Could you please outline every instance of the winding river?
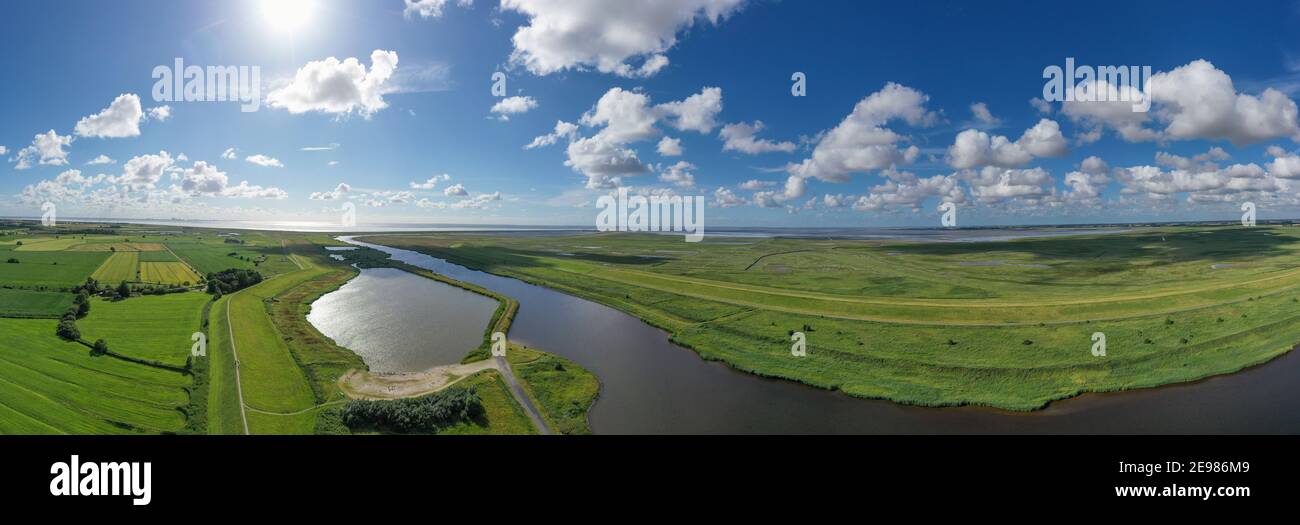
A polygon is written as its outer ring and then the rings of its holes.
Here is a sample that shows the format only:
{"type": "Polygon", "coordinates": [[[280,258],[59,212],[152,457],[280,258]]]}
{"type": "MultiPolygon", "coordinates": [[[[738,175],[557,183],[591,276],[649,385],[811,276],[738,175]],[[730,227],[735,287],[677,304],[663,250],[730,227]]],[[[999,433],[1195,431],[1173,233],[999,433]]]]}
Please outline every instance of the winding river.
{"type": "MultiPolygon", "coordinates": [[[[342,238],[346,242],[388,252],[393,258],[514,297],[521,305],[510,334],[511,340],[572,359],[593,372],[602,382],[601,396],[589,414],[591,428],[597,434],[847,434],[1054,433],[1077,434],[1110,433],[1300,433],[1300,358],[1294,351],[1265,365],[1242,372],[1187,384],[1116,394],[1091,394],[1054,404],[1046,410],[1024,414],[977,408],[918,408],[882,401],[860,399],[787,381],[767,379],[735,371],[720,363],[703,361],[694,352],[671,344],[667,333],[613,308],[517,280],[476,271],[419,253],[342,238]]],[[[353,297],[372,302],[354,307],[376,312],[408,308],[377,292],[353,297]]],[[[422,311],[431,323],[443,322],[444,309],[422,311]]],[[[478,339],[486,322],[461,328],[478,339]]],[[[394,328],[391,338],[403,338],[402,326],[420,327],[406,323],[394,328]]]]}

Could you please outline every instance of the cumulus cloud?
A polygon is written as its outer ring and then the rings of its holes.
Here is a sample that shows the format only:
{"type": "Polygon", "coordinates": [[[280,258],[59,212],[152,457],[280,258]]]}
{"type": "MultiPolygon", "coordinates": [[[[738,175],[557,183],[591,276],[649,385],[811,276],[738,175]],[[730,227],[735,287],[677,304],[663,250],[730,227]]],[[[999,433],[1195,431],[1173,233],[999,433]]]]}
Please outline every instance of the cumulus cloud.
{"type": "Polygon", "coordinates": [[[514,48],[510,60],[537,75],[547,75],[566,70],[595,70],[625,77],[646,77],[654,75],[668,65],[667,52],[676,44],[679,33],[701,20],[716,25],[741,7],[745,0],[663,0],[651,2],[612,2],[605,0],[502,0],[501,11],[515,11],[528,18],[528,23],[518,28],[512,38],[514,48]]]}
{"type": "Polygon", "coordinates": [[[680,139],[673,138],[665,136],[659,142],[656,147],[656,150],[659,155],[667,157],[680,156],[683,154],[683,148],[680,139]]]}
{"type": "Polygon", "coordinates": [[[679,161],[665,169],[659,176],[659,180],[673,185],[679,187],[692,187],[696,184],[694,176],[691,172],[696,169],[696,165],[683,161],[679,161]]]}
{"type": "Polygon", "coordinates": [[[422,190],[432,190],[436,187],[437,183],[450,180],[450,175],[446,174],[436,175],[423,182],[410,182],[409,185],[411,189],[422,190]]]}
{"type": "Polygon", "coordinates": [[[155,155],[151,154],[136,156],[124,163],[122,175],[114,179],[114,183],[128,186],[134,190],[151,189],[159,182],[164,174],[175,165],[175,161],[169,153],[164,150],[155,155]]]}
{"type": "Polygon", "coordinates": [[[263,167],[272,167],[281,168],[285,166],[278,159],[260,154],[245,157],[245,161],[263,167]]]}
{"type": "Polygon", "coordinates": [[[975,120],[981,127],[990,128],[1001,126],[1002,120],[992,115],[986,104],[982,102],[978,102],[971,105],[970,109],[975,120]]]}
{"type": "Polygon", "coordinates": [[[1020,139],[1014,142],[1003,136],[991,136],[985,132],[973,129],[965,130],[958,134],[953,145],[948,149],[947,161],[950,166],[959,169],[976,168],[986,166],[1016,167],[1025,165],[1035,157],[1055,157],[1063,155],[1068,151],[1068,147],[1057,122],[1047,119],[1042,119],[1036,125],[1025,132],[1020,139]]]}
{"type": "Polygon", "coordinates": [[[236,160],[238,157],[236,148],[231,147],[226,149],[220,156],[221,158],[231,160],[236,160]]]}
{"type": "Polygon", "coordinates": [[[553,145],[563,138],[571,139],[576,136],[579,127],[575,124],[562,121],[557,121],[553,131],[548,134],[535,137],[532,142],[524,147],[526,149],[533,149],[553,145]]]}
{"type": "Polygon", "coordinates": [[[456,184],[447,188],[443,192],[445,196],[467,196],[468,194],[463,184],[456,184]]]}
{"type": "Polygon", "coordinates": [[[771,152],[793,152],[796,148],[795,144],[787,141],[777,142],[766,139],[759,139],[755,136],[765,128],[764,124],[760,121],[755,121],[751,124],[747,123],[737,123],[724,126],[718,135],[724,140],[723,151],[735,151],[752,155],[771,152]]]}
{"type": "Polygon", "coordinates": [[[639,175],[645,172],[646,168],[639,159],[636,152],[617,143],[600,134],[595,136],[576,140],[570,143],[567,149],[567,158],[565,165],[587,176],[587,187],[591,189],[607,189],[619,187],[622,177],[639,175]]]}
{"type": "Polygon", "coordinates": [[[353,56],[341,61],[334,57],[308,63],[297,71],[293,80],[287,85],[273,91],[266,96],[269,106],[284,109],[295,115],[312,111],[339,115],[348,115],[355,112],[366,118],[389,106],[382,96],[394,90],[388,83],[398,65],[398,55],[395,51],[375,50],[371,56],[371,65],[369,69],[353,56]]]}
{"type": "Polygon", "coordinates": [[[734,191],[724,187],[718,187],[714,193],[714,205],[721,208],[731,208],[745,205],[750,201],[736,195],[734,191]]]}
{"type": "Polygon", "coordinates": [[[139,126],[144,117],[139,97],[134,94],[121,94],[108,107],[96,114],[82,118],[75,126],[74,132],[77,136],[103,138],[118,138],[140,136],[139,126]]]}
{"type": "Polygon", "coordinates": [[[758,190],[776,185],[777,183],[773,181],[767,181],[752,179],[738,185],[739,188],[745,190],[758,190]]]}
{"type": "Polygon", "coordinates": [[[506,121],[512,115],[525,113],[538,106],[537,100],[530,96],[513,96],[502,99],[492,106],[490,112],[497,115],[498,120],[506,121]]]}
{"type": "MultiPolygon", "coordinates": [[[[891,170],[884,174],[887,179],[884,183],[870,188],[869,192],[856,200],[852,205],[853,209],[860,211],[906,210],[919,211],[926,201],[933,198],[943,202],[963,203],[967,200],[956,175],[938,175],[926,178],[917,177],[911,173],[891,170]]],[[[824,197],[826,204],[839,204],[840,197],[835,197],[828,202],[824,197]]]]}
{"type": "Polygon", "coordinates": [[[172,113],[171,106],[166,105],[150,108],[147,112],[147,118],[151,120],[155,120],[159,122],[164,122],[170,119],[172,113]]]}
{"type": "Polygon", "coordinates": [[[967,181],[972,196],[979,202],[988,204],[999,203],[1012,199],[1024,199],[1031,202],[1052,194],[1054,181],[1050,174],[1042,168],[1022,169],[1006,169],[989,166],[977,172],[968,170],[960,173],[959,177],[967,181]]]}
{"type": "Polygon", "coordinates": [[[853,112],[837,126],[821,135],[810,157],[800,163],[787,166],[787,172],[802,178],[813,177],[830,182],[847,182],[853,173],[860,173],[912,162],[919,154],[919,148],[912,146],[903,149],[897,145],[906,138],[883,126],[891,121],[900,120],[914,126],[932,125],[939,117],[925,108],[928,96],[914,89],[890,82],[883,89],[864,98],[855,105],[853,112]]]}
{"type": "Polygon", "coordinates": [[[1130,86],[1116,87],[1101,79],[1080,85],[1083,101],[1064,102],[1062,112],[1072,119],[1083,124],[1112,129],[1123,139],[1130,142],[1158,140],[1227,140],[1238,147],[1276,138],[1300,139],[1300,125],[1297,120],[1297,104],[1280,91],[1270,88],[1257,95],[1237,92],[1231,77],[1206,60],[1197,60],[1167,72],[1156,73],[1149,81],[1153,111],[1144,113],[1132,111],[1132,102],[1111,101],[1121,95],[1140,96],[1140,91],[1130,86]],[[1164,128],[1150,127],[1153,119],[1164,128]]]}
{"type": "MultiPolygon", "coordinates": [[[[405,6],[402,14],[408,18],[414,15],[424,18],[437,18],[441,17],[443,13],[443,8],[452,0],[404,0],[405,6]]],[[[467,7],[471,5],[473,0],[457,0],[456,4],[462,7],[467,7]]]]}
{"type": "Polygon", "coordinates": [[[97,157],[86,163],[86,165],[104,165],[113,164],[117,161],[107,156],[102,154],[97,156],[97,157]]]}
{"type": "Polygon", "coordinates": [[[312,200],[338,200],[343,198],[351,192],[351,186],[346,183],[339,183],[334,190],[325,192],[317,192],[310,194],[309,199],[312,200]]]}
{"type": "Polygon", "coordinates": [[[716,126],[716,116],[722,109],[722,93],[720,88],[712,87],[705,87],[700,93],[692,95],[681,101],[670,102],[659,105],[656,109],[668,117],[669,125],[681,131],[695,131],[701,133],[710,133],[716,126]]]}
{"type": "Polygon", "coordinates": [[[35,161],[41,165],[63,166],[67,164],[67,153],[63,148],[69,146],[73,140],[71,136],[60,136],[52,129],[45,133],[35,135],[31,145],[18,151],[16,157],[9,162],[16,162],[15,169],[24,170],[30,168],[35,161]]]}

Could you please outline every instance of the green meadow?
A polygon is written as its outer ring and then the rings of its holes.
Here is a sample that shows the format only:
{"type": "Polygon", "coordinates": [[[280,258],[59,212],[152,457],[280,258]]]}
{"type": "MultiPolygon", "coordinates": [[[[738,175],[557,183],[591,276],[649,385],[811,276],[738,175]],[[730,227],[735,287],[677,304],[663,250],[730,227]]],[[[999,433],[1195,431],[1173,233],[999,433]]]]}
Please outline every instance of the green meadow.
{"type": "Polygon", "coordinates": [[[798,381],[859,396],[927,406],[980,405],[1027,411],[1086,392],[1116,391],[1190,381],[1269,361],[1300,342],[1300,227],[1170,227],[1114,234],[953,243],[765,238],[713,238],[691,245],[672,235],[596,234],[565,237],[496,237],[472,234],[368,236],[370,242],[419,251],[466,266],[535,283],[616,307],[670,332],[675,342],[746,372],[798,381]],[[792,333],[806,334],[808,356],[791,356],[792,333]],[[1109,349],[1105,358],[1092,355],[1092,335],[1103,332],[1109,349]]]}
{"type": "Polygon", "coordinates": [[[84,338],[90,341],[105,339],[112,351],[131,357],[183,367],[191,353],[192,335],[201,329],[201,316],[203,307],[210,299],[209,295],[197,291],[156,296],[142,296],[120,301],[92,300],[91,314],[77,322],[84,338]]]}

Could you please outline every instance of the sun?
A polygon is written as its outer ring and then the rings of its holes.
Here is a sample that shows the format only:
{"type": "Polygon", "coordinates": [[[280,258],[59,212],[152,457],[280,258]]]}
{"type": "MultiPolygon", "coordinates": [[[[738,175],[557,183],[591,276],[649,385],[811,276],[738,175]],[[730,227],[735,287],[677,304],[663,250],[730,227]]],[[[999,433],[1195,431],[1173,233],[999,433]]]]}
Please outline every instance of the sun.
{"type": "Polygon", "coordinates": [[[316,6],[315,0],[260,0],[260,6],[264,18],[272,29],[278,32],[289,33],[295,33],[310,21],[316,6]]]}

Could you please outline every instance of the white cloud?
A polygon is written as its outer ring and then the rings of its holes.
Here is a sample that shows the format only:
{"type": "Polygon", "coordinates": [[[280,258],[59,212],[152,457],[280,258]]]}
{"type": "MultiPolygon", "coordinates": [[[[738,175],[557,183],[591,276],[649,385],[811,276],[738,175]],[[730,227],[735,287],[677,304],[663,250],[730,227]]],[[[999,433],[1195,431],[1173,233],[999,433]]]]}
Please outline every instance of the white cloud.
{"type": "Polygon", "coordinates": [[[914,146],[902,149],[896,145],[906,138],[883,126],[892,120],[901,120],[915,126],[930,125],[938,119],[937,115],[926,110],[925,105],[929,97],[919,91],[890,82],[881,90],[863,99],[856,104],[852,113],[837,126],[821,135],[811,156],[800,163],[787,166],[789,173],[805,178],[813,177],[830,182],[847,182],[852,174],[881,169],[914,161],[920,150],[914,146]]]}
{"type": "MultiPolygon", "coordinates": [[[[403,11],[403,15],[409,18],[413,14],[423,18],[438,18],[442,16],[444,6],[452,0],[404,0],[405,6],[403,11]]],[[[471,5],[473,0],[457,0],[457,5],[463,7],[467,7],[471,5]]]]}
{"type": "Polygon", "coordinates": [[[277,159],[261,154],[257,154],[245,157],[245,161],[263,167],[274,167],[281,168],[285,166],[277,159]]]}
{"type": "Polygon", "coordinates": [[[928,199],[934,198],[944,202],[964,203],[966,199],[956,175],[938,175],[926,178],[919,178],[908,172],[891,171],[886,175],[888,180],[882,184],[872,187],[868,193],[852,204],[853,209],[860,211],[905,210],[919,211],[928,199]]]}
{"type": "Polygon", "coordinates": [[[747,204],[749,201],[737,196],[732,190],[722,187],[718,187],[714,193],[714,205],[723,208],[728,208],[741,206],[747,204]]]}
{"type": "Polygon", "coordinates": [[[140,135],[139,126],[144,116],[139,97],[134,94],[121,94],[109,106],[97,114],[82,118],[76,125],[74,132],[77,136],[85,137],[112,138],[134,137],[140,135]]]}
{"type": "Polygon", "coordinates": [[[147,117],[152,120],[155,120],[159,122],[164,122],[170,119],[171,115],[171,106],[166,105],[150,108],[147,112],[147,117]]]}
{"type": "Polygon", "coordinates": [[[994,117],[984,102],[978,102],[971,105],[970,109],[977,123],[984,127],[990,128],[1000,126],[1002,122],[1001,119],[994,117]]]}
{"type": "Polygon", "coordinates": [[[525,113],[539,106],[537,102],[532,96],[513,96],[502,99],[492,106],[490,112],[496,114],[500,120],[508,120],[510,115],[525,113]]]}
{"type": "Polygon", "coordinates": [[[72,141],[72,136],[60,136],[53,129],[45,133],[35,135],[31,145],[18,151],[16,158],[9,160],[17,163],[14,169],[21,170],[30,168],[34,159],[41,165],[63,166],[67,164],[67,153],[63,148],[70,145],[72,141]]]}
{"type": "Polygon", "coordinates": [[[282,108],[294,114],[315,111],[340,115],[347,115],[355,112],[366,118],[389,106],[383,97],[394,89],[386,84],[393,75],[398,63],[398,55],[395,51],[375,50],[371,56],[371,66],[369,70],[353,56],[341,61],[333,57],[308,63],[297,71],[291,83],[268,94],[267,101],[272,107],[282,108]]]}
{"type": "Polygon", "coordinates": [[[1300,179],[1300,156],[1291,155],[1293,156],[1280,156],[1274,159],[1268,166],[1268,171],[1270,175],[1280,178],[1289,179],[1300,179]]]}
{"type": "Polygon", "coordinates": [[[669,124],[680,131],[696,131],[700,133],[710,133],[716,126],[716,116],[722,109],[722,93],[720,88],[712,87],[704,87],[699,94],[692,95],[681,101],[677,101],[661,104],[655,108],[668,118],[669,124]]]}
{"type": "Polygon", "coordinates": [[[693,187],[695,183],[694,175],[690,172],[697,168],[692,164],[684,161],[680,161],[667,168],[659,177],[660,181],[668,183],[678,187],[693,187]]]}
{"type": "Polygon", "coordinates": [[[739,9],[745,0],[662,0],[650,2],[613,2],[606,0],[502,0],[500,10],[521,12],[529,22],[518,28],[512,39],[514,50],[510,59],[513,64],[523,65],[533,74],[546,75],[570,69],[583,70],[594,68],[601,72],[627,77],[646,77],[654,75],[668,65],[667,52],[676,44],[678,33],[694,25],[698,19],[715,25],[739,9]]]}
{"type": "Polygon", "coordinates": [[[614,144],[624,144],[649,139],[659,135],[655,125],[659,116],[650,108],[648,95],[616,87],[607,91],[597,102],[594,107],[582,116],[580,122],[584,125],[592,127],[605,126],[598,135],[614,144]]]}
{"type": "Polygon", "coordinates": [[[115,160],[105,155],[102,154],[97,156],[97,157],[86,163],[86,165],[102,165],[113,164],[117,162],[115,160]]]}
{"type": "Polygon", "coordinates": [[[568,145],[565,165],[587,176],[588,180],[586,186],[591,189],[607,189],[616,187],[621,184],[621,177],[639,175],[645,172],[646,168],[641,162],[634,151],[608,139],[602,133],[595,136],[574,140],[568,145]]]}
{"type": "Polygon", "coordinates": [[[309,146],[300,148],[300,151],[309,152],[330,151],[338,149],[341,145],[337,143],[331,143],[325,146],[309,146]]]}
{"type": "Polygon", "coordinates": [[[161,151],[156,155],[149,154],[134,157],[126,162],[123,167],[123,172],[121,176],[114,179],[114,183],[128,186],[134,190],[152,189],[159,182],[166,171],[174,166],[174,160],[167,151],[161,151]]]}
{"type": "Polygon", "coordinates": [[[657,145],[656,150],[659,155],[667,157],[680,156],[683,154],[683,148],[680,139],[664,136],[657,145]]]}
{"type": "Polygon", "coordinates": [[[444,190],[444,196],[467,196],[468,193],[462,184],[456,184],[449,187],[444,190]]]}
{"type": "Polygon", "coordinates": [[[553,132],[546,135],[535,137],[531,143],[525,146],[525,149],[533,149],[553,145],[561,138],[567,138],[571,140],[575,137],[578,130],[578,125],[562,121],[557,121],[553,132]]]}
{"type": "Polygon", "coordinates": [[[739,188],[745,190],[758,190],[776,185],[777,183],[773,181],[764,181],[755,179],[751,179],[738,185],[739,188]]]}
{"type": "Polygon", "coordinates": [[[1110,171],[1110,167],[1104,160],[1096,156],[1091,156],[1084,159],[1080,164],[1080,168],[1084,173],[1093,175],[1104,174],[1110,171]]]}
{"type": "Polygon", "coordinates": [[[985,132],[973,129],[967,129],[958,134],[953,144],[947,151],[947,161],[950,166],[959,169],[976,168],[986,166],[1015,167],[1022,166],[1028,163],[1035,157],[1054,157],[1063,155],[1068,151],[1068,147],[1057,123],[1048,119],[1042,119],[1036,125],[1025,132],[1016,142],[1011,142],[1006,136],[991,136],[985,132]]]}
{"type": "Polygon", "coordinates": [[[346,183],[339,183],[334,190],[326,192],[318,192],[312,193],[309,197],[310,200],[337,200],[341,199],[351,192],[351,186],[346,183]]]}
{"type": "Polygon", "coordinates": [[[1044,115],[1052,113],[1053,109],[1050,103],[1038,97],[1035,97],[1029,100],[1031,106],[1035,107],[1035,110],[1044,115]]]}
{"type": "Polygon", "coordinates": [[[1031,201],[1051,195],[1054,182],[1050,174],[1042,168],[1022,169],[1006,169],[990,166],[977,172],[971,171],[961,172],[958,176],[968,182],[971,194],[975,199],[983,203],[998,203],[1012,199],[1027,199],[1031,201]]]}
{"type": "Polygon", "coordinates": [[[794,143],[786,141],[776,142],[766,139],[757,139],[756,135],[766,127],[761,121],[755,121],[751,124],[745,123],[737,123],[724,126],[718,135],[724,140],[723,151],[736,151],[747,154],[753,155],[770,152],[793,152],[797,147],[794,143]]]}
{"type": "Polygon", "coordinates": [[[438,182],[447,181],[451,178],[449,174],[443,174],[441,175],[436,175],[423,182],[418,183],[416,182],[410,182],[409,185],[411,189],[424,190],[430,190],[434,189],[438,182]]]}
{"type": "Polygon", "coordinates": [[[1140,96],[1140,92],[1130,86],[1118,88],[1100,80],[1081,86],[1082,101],[1065,102],[1062,112],[1072,119],[1083,124],[1113,129],[1125,140],[1131,142],[1158,140],[1226,140],[1238,146],[1279,138],[1300,139],[1300,125],[1297,120],[1297,104],[1280,91],[1270,88],[1255,96],[1237,92],[1230,76],[1205,60],[1197,60],[1183,66],[1153,75],[1149,82],[1153,110],[1145,113],[1132,111],[1132,102],[1112,101],[1119,95],[1140,96]],[[1153,118],[1165,126],[1162,130],[1146,127],[1153,118]],[[1094,95],[1105,101],[1089,102],[1094,95]]]}

